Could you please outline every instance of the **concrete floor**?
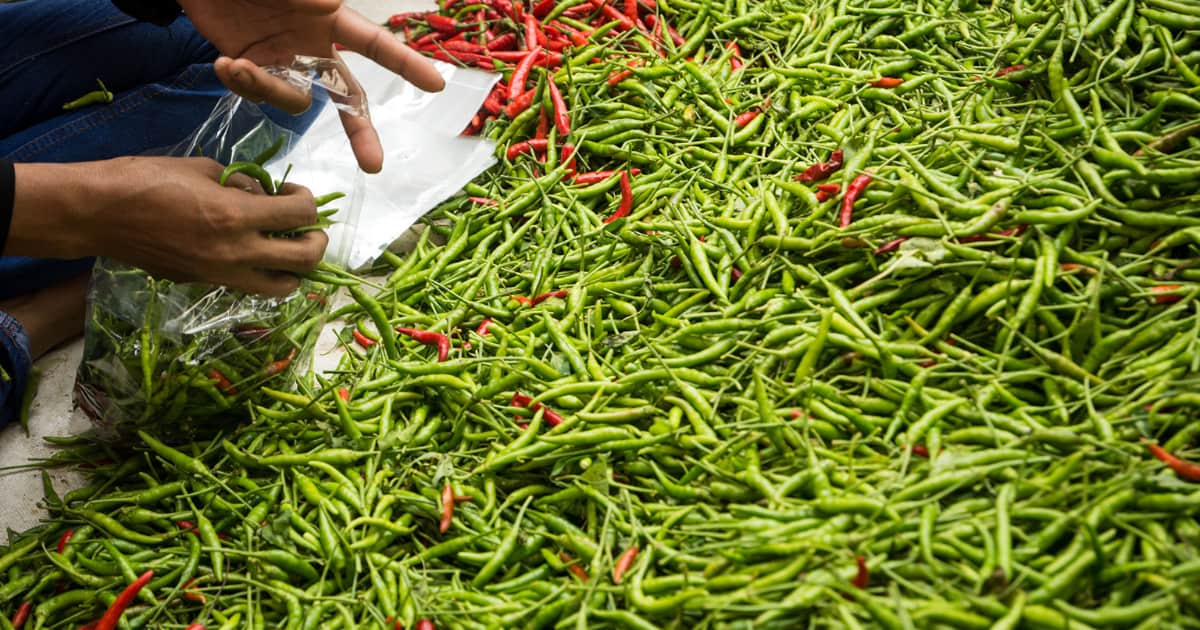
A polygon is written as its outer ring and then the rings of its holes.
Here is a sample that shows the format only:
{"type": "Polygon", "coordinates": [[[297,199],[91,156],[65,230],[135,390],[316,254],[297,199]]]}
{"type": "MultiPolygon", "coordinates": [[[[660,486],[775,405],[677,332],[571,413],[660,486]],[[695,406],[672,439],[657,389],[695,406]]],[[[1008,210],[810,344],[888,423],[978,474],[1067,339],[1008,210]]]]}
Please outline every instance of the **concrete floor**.
{"type": "MultiPolygon", "coordinates": [[[[0,544],[6,544],[9,530],[22,531],[36,525],[46,514],[39,506],[43,493],[40,470],[21,470],[32,461],[50,456],[54,450],[41,439],[46,436],[68,436],[80,433],[90,428],[90,420],[72,404],[72,391],[76,370],[82,355],[83,345],[80,339],[44,356],[36,365],[43,375],[31,412],[28,436],[19,426],[11,425],[0,431],[0,544]]],[[[392,13],[430,9],[434,6],[432,0],[348,0],[346,4],[361,12],[373,21],[381,23],[392,13]]],[[[331,326],[323,332],[314,368],[323,369],[337,364],[337,353],[331,326]]],[[[83,477],[69,472],[55,471],[51,475],[57,491],[61,494],[83,484],[83,477]]]]}

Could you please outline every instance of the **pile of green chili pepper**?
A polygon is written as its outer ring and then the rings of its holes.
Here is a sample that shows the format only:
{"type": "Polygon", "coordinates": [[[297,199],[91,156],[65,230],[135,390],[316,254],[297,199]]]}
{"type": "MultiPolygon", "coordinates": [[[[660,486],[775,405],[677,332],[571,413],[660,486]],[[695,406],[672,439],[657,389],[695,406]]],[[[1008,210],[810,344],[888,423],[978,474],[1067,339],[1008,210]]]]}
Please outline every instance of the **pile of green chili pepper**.
{"type": "MultiPolygon", "coordinates": [[[[632,6],[681,36],[654,39],[639,28],[596,27],[583,50],[565,49],[562,63],[527,67],[535,96],[529,109],[485,124],[503,162],[431,215],[413,251],[381,261],[384,291],[351,286],[340,367],[288,391],[263,387],[246,425],[175,450],[146,433],[133,458],[88,440],[70,440],[47,465],[94,465],[94,484],[60,496],[48,484],[46,526],[13,538],[0,563],[0,627],[26,606],[30,627],[77,627],[99,618],[138,577],[155,572],[123,613],[128,627],[617,628],[1197,628],[1200,617],[1200,512],[1199,385],[1200,112],[1200,4],[1187,0],[1045,1],[656,0],[632,6]],[[566,138],[548,121],[539,139],[539,117],[567,110],[566,138]]],[[[442,3],[441,19],[406,18],[412,37],[455,29],[483,11],[477,36],[530,32],[498,2],[442,3]]],[[[565,17],[581,32],[620,3],[566,0],[523,4],[544,25],[565,17]]]]}

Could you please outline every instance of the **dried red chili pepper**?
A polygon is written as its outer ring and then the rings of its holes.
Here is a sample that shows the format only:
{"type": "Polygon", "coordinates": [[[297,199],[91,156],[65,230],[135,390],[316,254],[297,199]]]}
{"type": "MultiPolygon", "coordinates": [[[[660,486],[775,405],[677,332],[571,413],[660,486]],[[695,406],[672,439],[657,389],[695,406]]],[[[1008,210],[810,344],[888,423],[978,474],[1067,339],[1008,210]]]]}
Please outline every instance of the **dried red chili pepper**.
{"type": "Polygon", "coordinates": [[[423,344],[436,346],[437,350],[438,362],[443,362],[447,359],[450,347],[450,338],[444,334],[430,331],[426,331],[405,327],[397,327],[396,332],[403,334],[423,344]]]}
{"type": "Polygon", "coordinates": [[[844,228],[850,225],[852,219],[853,207],[855,202],[865,189],[871,183],[870,170],[865,173],[858,176],[849,184],[842,202],[840,217],[840,226],[844,228]]]}
{"type": "Polygon", "coordinates": [[[621,200],[615,213],[604,220],[605,225],[611,223],[621,218],[628,216],[632,210],[633,206],[633,196],[631,187],[631,183],[628,171],[622,171],[620,180],[621,200]]]}
{"type": "Polygon", "coordinates": [[[1195,483],[1200,483],[1200,465],[1182,460],[1169,453],[1159,445],[1147,442],[1147,446],[1153,456],[1164,463],[1182,479],[1195,483]]]}
{"type": "Polygon", "coordinates": [[[95,630],[115,630],[124,611],[133,601],[137,595],[153,577],[155,571],[149,570],[140,576],[120,593],[98,621],[95,630]]]}

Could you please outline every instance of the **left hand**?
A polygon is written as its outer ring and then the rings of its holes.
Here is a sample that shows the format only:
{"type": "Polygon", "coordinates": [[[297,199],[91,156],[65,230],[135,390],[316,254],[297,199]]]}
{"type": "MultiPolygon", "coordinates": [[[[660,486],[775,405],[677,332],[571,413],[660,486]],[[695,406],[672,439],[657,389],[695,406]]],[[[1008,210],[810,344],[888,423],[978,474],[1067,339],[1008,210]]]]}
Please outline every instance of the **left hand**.
{"type": "MultiPolygon", "coordinates": [[[[196,27],[222,54],[215,64],[216,74],[230,90],[251,100],[269,103],[292,114],[304,112],[311,104],[311,95],[266,72],[262,66],[290,64],[295,56],[336,57],[333,47],[335,41],[398,74],[425,91],[438,92],[445,86],[441,76],[430,62],[393,36],[388,31],[343,5],[342,0],[181,0],[181,4],[196,27]]],[[[376,173],[382,169],[383,151],[379,138],[369,119],[339,111],[342,123],[360,166],[365,172],[376,173]]],[[[347,72],[346,80],[353,90],[361,89],[347,72]]]]}

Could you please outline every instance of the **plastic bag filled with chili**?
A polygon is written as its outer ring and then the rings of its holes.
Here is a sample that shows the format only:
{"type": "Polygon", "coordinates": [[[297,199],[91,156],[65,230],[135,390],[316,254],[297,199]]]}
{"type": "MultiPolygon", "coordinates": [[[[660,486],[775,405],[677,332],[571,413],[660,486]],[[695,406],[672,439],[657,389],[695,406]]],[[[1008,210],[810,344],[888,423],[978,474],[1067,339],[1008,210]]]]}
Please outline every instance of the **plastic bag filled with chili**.
{"type": "MultiPolygon", "coordinates": [[[[284,298],[270,298],[202,284],[172,282],[110,259],[99,259],[94,268],[89,292],[84,354],[76,376],[75,400],[94,423],[99,437],[116,441],[140,429],[167,441],[201,439],[248,417],[255,405],[270,406],[265,390],[291,390],[310,363],[315,343],[328,315],[334,286],[318,281],[330,268],[302,281],[299,290],[284,298]]],[[[328,80],[329,70],[314,66],[312,60],[299,60],[292,68],[278,73],[303,86],[320,85],[322,89],[313,90],[314,107],[305,115],[293,117],[230,95],[221,100],[204,123],[183,142],[154,154],[181,156],[206,156],[224,164],[259,163],[273,182],[296,181],[289,176],[293,164],[304,164],[306,173],[322,157],[309,155],[299,140],[318,112],[332,100],[339,110],[365,115],[365,105],[356,104],[328,80]]],[[[352,165],[343,165],[343,172],[326,169],[327,181],[298,181],[319,197],[344,192],[348,197],[332,199],[320,208],[324,229],[355,230],[360,208],[351,201],[365,184],[364,176],[352,165]],[[325,190],[331,180],[339,182],[339,190],[325,190]]],[[[326,251],[324,266],[344,265],[349,248],[334,246],[326,251]]]]}

